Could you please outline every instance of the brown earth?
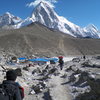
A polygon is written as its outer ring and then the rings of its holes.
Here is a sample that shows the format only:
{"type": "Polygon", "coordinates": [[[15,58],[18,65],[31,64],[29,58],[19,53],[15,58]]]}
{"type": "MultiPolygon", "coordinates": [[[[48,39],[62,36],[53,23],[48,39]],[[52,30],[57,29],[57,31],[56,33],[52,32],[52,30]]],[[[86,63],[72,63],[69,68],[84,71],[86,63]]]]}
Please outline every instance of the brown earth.
{"type": "Polygon", "coordinates": [[[79,38],[75,38],[69,35],[56,31],[55,31],[44,26],[40,24],[36,23],[35,23],[26,27],[20,28],[22,29],[8,30],[0,30],[0,51],[3,51],[7,53],[8,54],[25,55],[37,54],[42,55],[50,56],[67,55],[89,55],[100,54],[100,39],[91,39],[79,38]]]}

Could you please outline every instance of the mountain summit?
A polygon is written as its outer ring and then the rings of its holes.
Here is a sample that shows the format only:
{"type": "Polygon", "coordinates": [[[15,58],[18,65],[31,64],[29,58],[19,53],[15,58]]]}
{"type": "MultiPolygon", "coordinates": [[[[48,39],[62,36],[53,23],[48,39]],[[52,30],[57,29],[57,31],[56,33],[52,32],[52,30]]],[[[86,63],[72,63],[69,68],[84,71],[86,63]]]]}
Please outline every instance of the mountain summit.
{"type": "Polygon", "coordinates": [[[50,7],[47,3],[41,2],[40,1],[40,5],[39,3],[36,8],[34,10],[31,17],[34,18],[35,15],[35,19],[37,22],[41,22],[40,23],[45,25],[46,26],[50,28],[52,28],[57,29],[55,28],[59,25],[57,25],[59,20],[58,16],[52,8],[50,8],[50,7]]]}

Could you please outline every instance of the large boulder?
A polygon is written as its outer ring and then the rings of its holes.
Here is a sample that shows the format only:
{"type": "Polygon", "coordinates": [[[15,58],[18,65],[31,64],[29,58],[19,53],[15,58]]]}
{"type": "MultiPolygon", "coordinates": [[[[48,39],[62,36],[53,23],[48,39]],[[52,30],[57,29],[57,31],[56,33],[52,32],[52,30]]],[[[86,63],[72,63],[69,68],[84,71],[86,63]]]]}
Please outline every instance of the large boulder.
{"type": "Polygon", "coordinates": [[[80,62],[80,58],[73,58],[72,61],[74,62],[78,62],[79,63],[80,62]]]}
{"type": "MultiPolygon", "coordinates": [[[[100,79],[98,79],[94,78],[96,79],[89,77],[85,80],[87,80],[87,82],[91,89],[89,92],[84,92],[86,93],[80,94],[78,95],[75,100],[100,100],[100,79]]],[[[82,77],[82,79],[83,79],[83,78],[82,77]]]]}
{"type": "Polygon", "coordinates": [[[22,76],[22,73],[21,68],[17,68],[16,70],[15,68],[15,71],[17,75],[18,76],[22,76]]]}
{"type": "Polygon", "coordinates": [[[22,70],[29,71],[28,67],[27,66],[22,68],[24,69],[22,70]]]}
{"type": "Polygon", "coordinates": [[[32,85],[32,88],[35,92],[37,94],[42,92],[41,89],[42,88],[38,85],[32,85]]]}
{"type": "Polygon", "coordinates": [[[83,71],[83,72],[80,73],[78,81],[77,82],[76,81],[74,85],[79,85],[85,82],[86,82],[89,77],[89,76],[88,72],[83,71]]]}
{"type": "Polygon", "coordinates": [[[49,70],[48,74],[53,74],[58,70],[55,68],[53,68],[49,70]]]}
{"type": "Polygon", "coordinates": [[[88,79],[88,83],[90,86],[92,91],[96,94],[100,95],[100,79],[88,79]]]}

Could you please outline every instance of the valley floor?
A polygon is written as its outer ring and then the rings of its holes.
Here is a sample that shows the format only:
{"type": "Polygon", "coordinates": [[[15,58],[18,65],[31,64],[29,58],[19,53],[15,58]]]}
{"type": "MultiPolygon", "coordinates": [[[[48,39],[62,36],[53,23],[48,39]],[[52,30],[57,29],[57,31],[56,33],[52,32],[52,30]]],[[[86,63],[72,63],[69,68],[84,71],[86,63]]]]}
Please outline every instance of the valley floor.
{"type": "Polygon", "coordinates": [[[0,77],[0,81],[1,83],[5,75],[5,71],[3,70],[8,69],[16,69],[20,68],[21,70],[22,71],[18,73],[21,74],[18,76],[17,81],[24,87],[25,91],[25,96],[24,100],[100,100],[100,96],[99,98],[100,92],[100,56],[93,57],[87,56],[86,58],[78,57],[64,57],[64,61],[65,63],[63,67],[63,70],[60,70],[58,63],[54,64],[51,64],[48,66],[44,64],[45,65],[38,65],[27,67],[26,64],[24,64],[10,65],[6,63],[6,59],[2,59],[0,63],[0,77]],[[4,67],[5,69],[3,69],[4,67]]]}

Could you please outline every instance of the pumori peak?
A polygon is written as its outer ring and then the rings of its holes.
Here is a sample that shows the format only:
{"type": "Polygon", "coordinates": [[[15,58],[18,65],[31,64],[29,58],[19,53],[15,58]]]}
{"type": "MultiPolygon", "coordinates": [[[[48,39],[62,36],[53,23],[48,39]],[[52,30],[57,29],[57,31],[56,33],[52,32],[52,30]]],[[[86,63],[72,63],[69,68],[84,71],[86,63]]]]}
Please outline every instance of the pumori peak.
{"type": "Polygon", "coordinates": [[[60,16],[55,12],[53,8],[48,5],[48,3],[44,2],[40,2],[35,8],[32,13],[30,18],[34,20],[32,21],[36,21],[50,28],[52,28],[56,30],[58,30],[65,33],[69,34],[75,37],[85,37],[89,36],[93,38],[97,38],[99,37],[96,30],[95,32],[93,31],[88,31],[93,29],[93,27],[90,27],[90,29],[85,28],[85,29],[80,27],[77,25],[76,25],[69,21],[65,18],[61,16],[60,16]],[[92,32],[94,33],[91,33],[92,32]]]}

